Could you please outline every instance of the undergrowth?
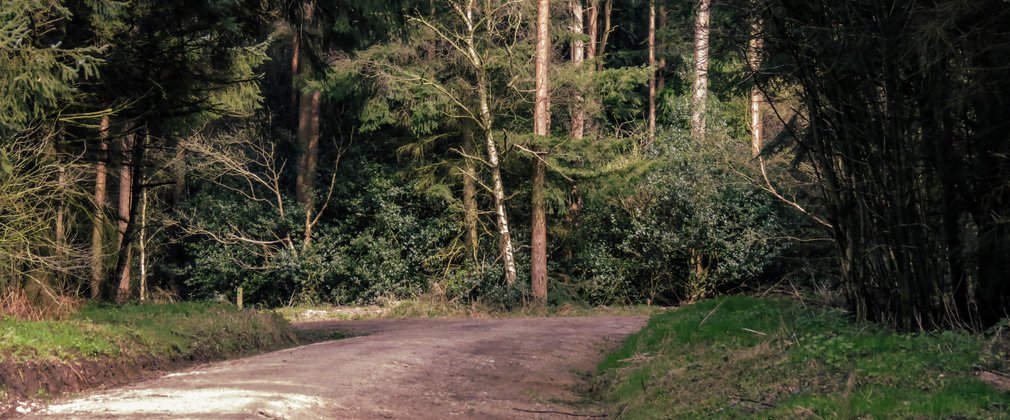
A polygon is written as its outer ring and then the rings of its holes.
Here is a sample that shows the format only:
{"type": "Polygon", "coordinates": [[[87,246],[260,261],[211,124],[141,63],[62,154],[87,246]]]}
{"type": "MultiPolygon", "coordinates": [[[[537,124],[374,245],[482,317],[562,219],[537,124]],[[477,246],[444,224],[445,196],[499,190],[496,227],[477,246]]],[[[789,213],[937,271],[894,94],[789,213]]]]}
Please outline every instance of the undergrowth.
{"type": "Polygon", "coordinates": [[[844,418],[892,418],[955,417],[984,418],[1010,416],[1010,395],[983,382],[973,374],[983,361],[987,340],[983,337],[953,332],[901,334],[875,325],[851,322],[841,311],[806,306],[794,300],[734,296],[710,300],[652,316],[646,328],[628,338],[623,347],[602,361],[594,392],[621,418],[681,418],[754,416],[764,418],[819,417],[844,418]]]}

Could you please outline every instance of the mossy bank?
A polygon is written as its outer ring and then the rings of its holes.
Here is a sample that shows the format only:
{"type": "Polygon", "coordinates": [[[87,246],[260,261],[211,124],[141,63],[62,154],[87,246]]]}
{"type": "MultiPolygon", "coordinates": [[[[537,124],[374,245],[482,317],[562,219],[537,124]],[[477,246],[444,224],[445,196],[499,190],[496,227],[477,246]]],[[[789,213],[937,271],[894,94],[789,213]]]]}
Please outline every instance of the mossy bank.
{"type": "Polygon", "coordinates": [[[653,316],[645,329],[632,336],[600,365],[600,375],[593,392],[606,402],[618,418],[696,418],[752,416],[762,418],[989,418],[1010,416],[1010,393],[995,387],[992,380],[1006,370],[1006,336],[999,327],[984,335],[953,333],[900,333],[874,325],[851,322],[843,313],[787,299],[772,298],[728,297],[703,302],[653,316]]]}

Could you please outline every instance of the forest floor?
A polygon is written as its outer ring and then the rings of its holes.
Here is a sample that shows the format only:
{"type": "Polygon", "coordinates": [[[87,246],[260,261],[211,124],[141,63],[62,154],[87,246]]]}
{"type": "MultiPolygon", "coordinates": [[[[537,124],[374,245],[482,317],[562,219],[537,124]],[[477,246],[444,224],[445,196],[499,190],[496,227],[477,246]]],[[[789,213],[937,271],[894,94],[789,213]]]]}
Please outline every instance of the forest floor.
{"type": "Polygon", "coordinates": [[[645,316],[576,317],[481,319],[390,319],[323,321],[298,324],[299,329],[325,335],[336,331],[356,337],[323,342],[226,362],[210,364],[128,386],[56,401],[34,414],[78,418],[150,417],[225,418],[565,418],[602,415],[601,408],[585,400],[585,377],[594,371],[598,362],[647,322],[645,316]]]}

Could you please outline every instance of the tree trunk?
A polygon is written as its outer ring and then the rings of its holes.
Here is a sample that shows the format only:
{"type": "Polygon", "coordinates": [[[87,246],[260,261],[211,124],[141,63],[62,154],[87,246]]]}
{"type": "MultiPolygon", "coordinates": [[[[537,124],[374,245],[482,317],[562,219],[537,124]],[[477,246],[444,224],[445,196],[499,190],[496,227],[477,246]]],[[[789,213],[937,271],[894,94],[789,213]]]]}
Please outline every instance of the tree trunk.
{"type": "MultiPolygon", "coordinates": [[[[121,168],[119,209],[120,223],[120,234],[119,253],[116,268],[116,277],[119,283],[115,299],[119,302],[124,302],[129,299],[132,291],[131,284],[130,267],[132,256],[132,245],[135,234],[139,206],[133,205],[139,201],[139,196],[143,181],[143,162],[146,144],[146,132],[144,136],[136,136],[133,141],[129,164],[125,165],[121,168]]],[[[129,150],[129,141],[124,140],[124,149],[129,150]]]]}
{"type": "MultiPolygon", "coordinates": [[[[604,57],[612,27],[612,20],[613,0],[605,0],[603,14],[604,25],[598,49],[598,57],[604,57]]],[[[597,68],[601,71],[604,67],[604,60],[601,59],[598,63],[597,68]]]]}
{"type": "Polygon", "coordinates": [[[296,202],[304,206],[306,203],[307,192],[306,175],[306,159],[308,152],[309,137],[311,136],[311,92],[300,92],[297,137],[298,146],[297,144],[296,186],[295,190],[296,196],[296,202]]]}
{"type": "Polygon", "coordinates": [[[66,254],[66,222],[67,204],[66,200],[67,180],[66,169],[60,159],[59,146],[58,142],[55,148],[55,159],[59,166],[57,184],[58,186],[60,199],[58,205],[55,224],[55,242],[57,255],[62,259],[66,254]]]}
{"type": "Polygon", "coordinates": [[[655,142],[656,120],[656,97],[657,87],[656,72],[657,74],[655,49],[656,41],[656,11],[655,0],[650,0],[649,7],[648,40],[648,65],[651,70],[650,72],[648,98],[648,131],[646,140],[644,146],[647,148],[652,146],[655,142]]]}
{"type": "Polygon", "coordinates": [[[186,195],[186,152],[181,140],[177,142],[174,160],[173,175],[173,193],[172,198],[174,203],[179,203],[185,199],[186,195]]]}
{"type": "Polygon", "coordinates": [[[140,213],[140,224],[138,234],[138,242],[137,242],[139,258],[138,264],[139,270],[139,300],[143,303],[146,299],[147,291],[148,265],[146,248],[147,208],[148,191],[146,186],[141,186],[140,213]]]}
{"type": "MultiPolygon", "coordinates": [[[[585,43],[582,39],[584,27],[584,11],[582,5],[582,0],[570,0],[571,10],[573,17],[572,24],[570,29],[577,38],[572,42],[571,49],[571,59],[574,66],[581,68],[585,58],[585,43]]],[[[586,116],[584,108],[584,98],[578,89],[574,95],[571,113],[571,124],[570,133],[572,138],[579,139],[583,138],[585,129],[585,122],[586,116]]]]}
{"type": "Polygon", "coordinates": [[[291,71],[291,89],[290,102],[292,107],[298,106],[299,90],[297,87],[297,77],[300,71],[301,38],[301,27],[294,29],[292,44],[291,71]]]}
{"type": "Polygon", "coordinates": [[[692,102],[691,131],[692,139],[699,143],[705,140],[706,111],[707,99],[709,48],[710,4],[711,0],[699,0],[696,17],[694,40],[694,60],[693,64],[694,78],[692,89],[692,102]]]}
{"type": "MultiPolygon", "coordinates": [[[[657,95],[664,90],[666,78],[666,64],[667,66],[666,55],[661,47],[658,55],[657,64],[657,95]]],[[[667,11],[666,6],[659,6],[657,31],[666,28],[667,22],[667,11]]],[[[657,41],[657,49],[660,45],[660,41],[657,41]]]]}
{"type": "Polygon", "coordinates": [[[103,266],[104,244],[102,235],[105,221],[105,210],[107,190],[107,175],[106,162],[108,158],[108,146],[109,116],[101,118],[100,127],[100,139],[99,148],[100,152],[95,165],[96,178],[95,179],[94,208],[90,264],[90,298],[95,299],[100,296],[103,277],[103,266]]]}
{"type": "Polygon", "coordinates": [[[121,144],[121,160],[119,171],[118,212],[118,247],[119,251],[115,275],[117,286],[116,300],[120,301],[128,298],[130,289],[130,270],[131,248],[127,237],[131,205],[133,182],[132,177],[132,169],[131,148],[135,149],[132,144],[131,135],[123,137],[121,144]]]}
{"type": "Polygon", "coordinates": [[[477,227],[478,215],[478,211],[476,197],[476,184],[475,180],[477,176],[474,159],[475,148],[473,132],[469,126],[463,129],[463,143],[462,148],[464,155],[463,192],[463,201],[465,236],[465,243],[471,254],[476,258],[479,247],[479,239],[477,227]]]}
{"type": "Polygon", "coordinates": [[[506,284],[513,285],[516,280],[516,274],[514,254],[505,202],[506,198],[500,170],[500,161],[493,134],[494,122],[490,106],[490,89],[485,66],[482,58],[477,52],[474,37],[475,26],[472,15],[474,6],[472,2],[467,6],[464,18],[467,27],[466,42],[469,59],[477,74],[478,97],[480,109],[480,123],[484,132],[487,161],[491,171],[497,221],[497,227],[499,232],[501,256],[503,264],[504,277],[506,284]]]}
{"type": "MultiPolygon", "coordinates": [[[[531,247],[531,279],[533,295],[539,304],[545,304],[547,299],[547,280],[546,225],[544,203],[545,153],[540,146],[535,146],[535,154],[533,158],[532,188],[531,247]]],[[[550,125],[549,66],[551,51],[549,33],[550,19],[549,0],[538,0],[537,29],[535,60],[535,88],[534,135],[539,138],[549,136],[550,125]]]]}
{"type": "Polygon", "coordinates": [[[320,106],[321,92],[317,90],[311,93],[309,109],[308,134],[304,160],[303,193],[305,210],[304,247],[310,246],[313,227],[312,222],[315,218],[315,182],[318,160],[320,132],[320,106]]]}
{"type": "Polygon", "coordinates": [[[750,96],[750,126],[752,137],[752,156],[758,157],[763,147],[763,129],[761,105],[763,101],[763,95],[758,83],[757,76],[762,64],[762,52],[763,42],[761,38],[762,24],[760,18],[755,15],[752,19],[751,24],[751,34],[748,45],[748,60],[754,80],[750,96]]]}
{"type": "MultiPolygon", "coordinates": [[[[311,219],[311,201],[312,179],[314,175],[315,158],[313,152],[318,150],[318,106],[319,92],[302,89],[299,94],[298,126],[297,130],[298,144],[298,157],[296,173],[296,201],[306,209],[307,219],[311,219]]],[[[305,28],[314,29],[315,21],[314,17],[315,7],[313,0],[303,4],[301,25],[299,29],[299,44],[304,44],[305,28]]],[[[314,77],[314,69],[309,58],[307,49],[300,45],[298,49],[300,56],[297,65],[299,73],[305,80],[314,77]]],[[[306,230],[305,234],[306,238],[310,237],[310,233],[306,230]]],[[[293,70],[296,65],[293,61],[293,70]]]]}
{"type": "Polygon", "coordinates": [[[599,0],[589,0],[589,6],[587,10],[588,14],[586,21],[586,34],[589,40],[589,41],[586,45],[586,60],[591,61],[597,57],[598,28],[599,10],[599,0]]]}

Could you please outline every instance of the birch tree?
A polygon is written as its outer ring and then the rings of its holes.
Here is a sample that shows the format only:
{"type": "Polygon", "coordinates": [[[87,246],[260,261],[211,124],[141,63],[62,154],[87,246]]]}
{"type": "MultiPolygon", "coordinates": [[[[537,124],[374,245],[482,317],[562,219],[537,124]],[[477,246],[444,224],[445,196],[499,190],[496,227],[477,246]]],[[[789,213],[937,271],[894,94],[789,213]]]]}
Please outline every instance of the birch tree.
{"type": "MultiPolygon", "coordinates": [[[[569,0],[572,17],[570,29],[575,38],[571,44],[571,62],[577,68],[582,69],[586,56],[586,44],[583,39],[585,12],[582,4],[582,0],[569,0]]],[[[570,136],[575,139],[580,139],[584,136],[586,120],[585,105],[584,107],[585,97],[580,93],[576,91],[573,103],[571,113],[570,136]]],[[[595,42],[591,37],[589,44],[595,42]]]]}
{"type": "Polygon", "coordinates": [[[710,24],[710,12],[711,0],[698,0],[694,26],[693,57],[693,81],[691,91],[692,98],[691,121],[691,137],[697,142],[702,142],[705,138],[706,113],[708,82],[710,24]]]}
{"type": "MultiPolygon", "coordinates": [[[[446,48],[440,54],[441,62],[458,67],[446,71],[452,75],[437,73],[402,56],[399,50],[392,53],[384,45],[362,53],[359,59],[366,66],[382,89],[403,93],[403,96],[415,96],[430,106],[432,100],[422,98],[438,98],[439,111],[447,118],[455,120],[463,127],[472,126],[481,138],[482,157],[475,150],[472,156],[463,147],[458,151],[463,157],[483,164],[491,176],[490,183],[477,182],[493,197],[495,221],[505,284],[512,285],[516,282],[515,254],[506,203],[507,196],[501,168],[502,158],[496,133],[500,131],[496,114],[498,107],[493,94],[489,72],[496,55],[504,50],[511,51],[519,39],[516,35],[523,28],[522,3],[514,1],[488,0],[461,0],[449,2],[447,6],[450,12],[446,18],[438,20],[425,16],[409,16],[408,20],[419,30],[426,31],[433,40],[446,48]]],[[[430,48],[425,48],[425,55],[430,54],[430,48]]]]}
{"type": "MultiPolygon", "coordinates": [[[[750,36],[748,41],[747,60],[754,79],[749,98],[749,120],[751,135],[752,156],[758,157],[763,147],[763,137],[762,110],[763,94],[757,80],[758,73],[762,64],[762,50],[763,42],[761,38],[762,22],[759,15],[756,11],[752,13],[750,24],[750,36]]],[[[752,10],[758,7],[758,2],[752,2],[752,10]]]]}

